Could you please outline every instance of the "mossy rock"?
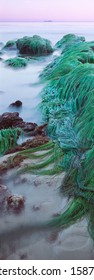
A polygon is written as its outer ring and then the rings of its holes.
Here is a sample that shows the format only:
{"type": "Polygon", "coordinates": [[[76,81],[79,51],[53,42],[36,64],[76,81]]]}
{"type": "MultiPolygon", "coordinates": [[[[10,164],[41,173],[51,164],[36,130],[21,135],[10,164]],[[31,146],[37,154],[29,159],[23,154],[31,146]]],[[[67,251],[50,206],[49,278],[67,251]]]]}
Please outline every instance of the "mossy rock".
{"type": "Polygon", "coordinates": [[[58,48],[62,48],[73,43],[80,42],[84,42],[85,40],[86,39],[82,36],[77,36],[73,34],[68,34],[64,36],[63,37],[63,38],[56,43],[55,47],[58,48]]]}
{"type": "Polygon", "coordinates": [[[21,58],[17,57],[18,58],[11,58],[6,60],[5,63],[6,65],[11,67],[16,68],[14,69],[26,67],[28,62],[27,61],[25,58],[21,58]]]}
{"type": "MultiPolygon", "coordinates": [[[[61,53],[61,55],[53,60],[53,61],[44,68],[42,73],[40,74],[40,78],[43,80],[41,81],[46,80],[57,79],[61,76],[68,74],[71,71],[77,67],[81,64],[89,63],[90,64],[94,64],[94,53],[89,42],[76,42],[76,43],[69,45],[66,46],[61,53]]],[[[93,42],[92,45],[93,47],[93,42]]]]}
{"type": "Polygon", "coordinates": [[[36,55],[38,56],[43,55],[47,55],[52,53],[53,51],[53,47],[52,49],[51,42],[49,40],[42,38],[39,36],[35,35],[32,37],[26,37],[28,36],[21,38],[23,39],[18,39],[16,43],[18,49],[20,53],[20,54],[29,55],[33,55],[31,56],[36,55]]]}
{"type": "Polygon", "coordinates": [[[8,41],[4,47],[4,49],[10,49],[8,50],[15,49],[16,49],[16,42],[12,40],[8,41]]]}

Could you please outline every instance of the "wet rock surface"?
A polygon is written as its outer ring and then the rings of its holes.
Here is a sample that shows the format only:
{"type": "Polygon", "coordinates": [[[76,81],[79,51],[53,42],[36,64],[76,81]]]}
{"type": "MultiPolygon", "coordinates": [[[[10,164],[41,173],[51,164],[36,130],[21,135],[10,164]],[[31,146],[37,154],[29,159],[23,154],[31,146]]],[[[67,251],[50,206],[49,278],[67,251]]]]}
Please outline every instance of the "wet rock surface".
{"type": "Polygon", "coordinates": [[[19,195],[10,195],[12,196],[8,196],[7,199],[7,205],[8,209],[11,209],[16,212],[20,212],[23,208],[25,203],[25,200],[23,196],[19,195]]]}
{"type": "Polygon", "coordinates": [[[6,129],[12,127],[16,128],[17,127],[22,128],[24,132],[25,131],[33,131],[37,125],[36,123],[28,122],[24,122],[22,118],[20,117],[18,112],[10,113],[11,112],[7,112],[1,115],[0,116],[0,129],[6,129]]]}
{"type": "Polygon", "coordinates": [[[9,105],[9,107],[18,107],[18,108],[22,106],[22,102],[19,100],[18,100],[14,102],[9,105]]]}

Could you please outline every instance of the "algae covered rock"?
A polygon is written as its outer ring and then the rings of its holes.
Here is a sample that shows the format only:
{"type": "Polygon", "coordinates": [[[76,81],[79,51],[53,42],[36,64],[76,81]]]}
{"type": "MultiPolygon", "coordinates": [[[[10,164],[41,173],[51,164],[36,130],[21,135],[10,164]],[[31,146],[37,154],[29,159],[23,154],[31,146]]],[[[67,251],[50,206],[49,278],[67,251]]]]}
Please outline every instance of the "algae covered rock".
{"type": "Polygon", "coordinates": [[[85,40],[86,39],[82,36],[77,36],[73,34],[68,34],[64,36],[63,37],[63,38],[56,43],[55,47],[58,48],[62,48],[68,45],[79,42],[84,42],[85,40]]]}
{"type": "Polygon", "coordinates": [[[26,67],[28,62],[27,61],[25,58],[14,57],[16,58],[12,58],[5,60],[5,63],[6,65],[11,67],[15,69],[20,68],[26,67]]]}
{"type": "Polygon", "coordinates": [[[49,40],[42,38],[39,36],[35,35],[32,37],[28,37],[26,36],[21,39],[18,39],[16,43],[18,50],[19,50],[20,54],[29,55],[36,55],[40,56],[41,55],[47,55],[53,52],[53,47],[52,49],[51,42],[49,40]]]}
{"type": "Polygon", "coordinates": [[[4,47],[4,49],[7,49],[12,50],[16,49],[16,42],[12,40],[9,40],[4,47]]]}
{"type": "MultiPolygon", "coordinates": [[[[41,72],[40,77],[42,80],[46,80],[57,79],[61,76],[63,76],[69,73],[81,64],[89,63],[90,64],[94,64],[94,53],[93,49],[94,43],[86,42],[79,42],[79,41],[71,44],[67,44],[63,49],[61,53],[61,55],[56,58],[44,68],[42,74],[41,72]]],[[[67,38],[67,35],[66,36],[67,38]]]]}

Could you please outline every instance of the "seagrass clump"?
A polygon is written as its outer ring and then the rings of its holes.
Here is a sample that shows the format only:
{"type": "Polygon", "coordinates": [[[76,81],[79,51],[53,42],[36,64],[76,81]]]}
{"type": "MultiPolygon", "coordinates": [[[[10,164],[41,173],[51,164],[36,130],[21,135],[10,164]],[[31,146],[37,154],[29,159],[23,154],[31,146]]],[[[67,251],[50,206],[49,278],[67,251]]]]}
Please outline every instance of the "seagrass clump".
{"type": "Polygon", "coordinates": [[[15,57],[16,58],[11,58],[4,61],[4,64],[7,66],[11,67],[15,69],[18,69],[26,67],[28,62],[25,58],[15,57]]]}
{"type": "Polygon", "coordinates": [[[21,129],[15,128],[16,129],[12,128],[8,128],[10,129],[1,129],[0,132],[0,153],[1,157],[3,155],[10,150],[15,146],[17,145],[17,142],[18,136],[21,131],[21,129]]]}
{"type": "Polygon", "coordinates": [[[53,141],[57,142],[59,146],[63,152],[63,156],[61,164],[62,166],[62,170],[65,170],[66,174],[64,180],[62,184],[62,192],[67,196],[71,197],[71,201],[69,206],[67,210],[62,214],[51,222],[52,226],[64,227],[68,226],[84,216],[88,218],[88,224],[89,232],[94,240],[93,218],[94,210],[94,54],[91,48],[92,44],[83,42],[70,47],[70,48],[67,47],[64,53],[61,57],[56,59],[58,63],[53,63],[53,68],[50,72],[50,65],[44,70],[43,74],[47,80],[48,79],[49,71],[52,78],[45,88],[42,95],[42,102],[41,106],[43,114],[44,121],[48,122],[47,132],[50,137],[53,141]],[[73,63],[75,57],[75,60],[80,62],[80,64],[65,74],[61,69],[61,59],[62,61],[62,66],[65,60],[71,63],[73,56],[73,63]],[[62,74],[58,75],[58,80],[57,77],[57,67],[59,70],[59,66],[62,74]],[[55,67],[56,69],[56,80],[55,77],[55,67]],[[46,70],[47,72],[47,78],[46,78],[46,70]],[[54,72],[54,79],[53,77],[54,72]]]}

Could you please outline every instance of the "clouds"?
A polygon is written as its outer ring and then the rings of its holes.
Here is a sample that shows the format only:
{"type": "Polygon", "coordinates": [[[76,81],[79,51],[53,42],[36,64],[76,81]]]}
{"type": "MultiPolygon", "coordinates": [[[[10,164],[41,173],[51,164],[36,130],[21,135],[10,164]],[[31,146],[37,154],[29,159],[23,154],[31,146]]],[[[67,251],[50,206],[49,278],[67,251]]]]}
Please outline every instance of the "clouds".
{"type": "Polygon", "coordinates": [[[15,21],[31,21],[36,20],[34,21],[41,20],[48,20],[46,19],[61,21],[94,21],[94,15],[93,11],[94,9],[94,0],[13,0],[0,0],[0,18],[1,22],[3,20],[8,21],[6,20],[15,21]]]}

